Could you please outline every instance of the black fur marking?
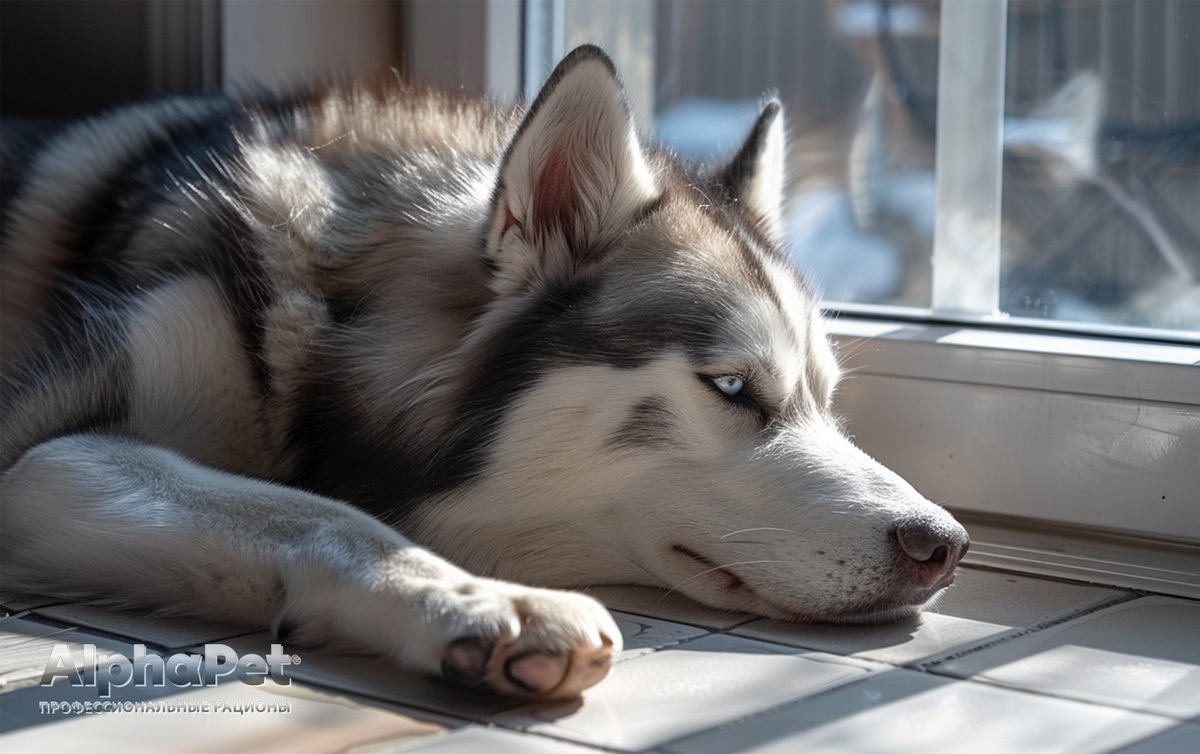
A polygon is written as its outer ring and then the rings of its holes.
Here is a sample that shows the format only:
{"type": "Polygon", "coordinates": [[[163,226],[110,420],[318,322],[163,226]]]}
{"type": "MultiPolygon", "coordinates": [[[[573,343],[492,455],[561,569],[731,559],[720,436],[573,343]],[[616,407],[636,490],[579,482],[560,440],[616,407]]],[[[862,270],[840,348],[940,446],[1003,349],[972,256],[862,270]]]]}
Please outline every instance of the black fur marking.
{"type": "MultiPolygon", "coordinates": [[[[773,262],[778,264],[779,270],[783,272],[808,300],[816,302],[819,297],[777,246],[772,243],[756,228],[754,223],[747,223],[745,215],[740,212],[739,205],[709,206],[709,216],[719,223],[735,240],[735,246],[742,262],[743,279],[759,292],[767,296],[776,310],[783,312],[784,308],[779,289],[766,267],[773,262]]],[[[793,345],[803,349],[807,337],[789,326],[786,331],[793,345]]]]}
{"type": "Polygon", "coordinates": [[[0,243],[7,241],[9,221],[8,214],[17,198],[27,186],[31,170],[44,149],[70,121],[47,118],[17,118],[4,120],[0,128],[0,219],[0,243]]]}
{"type": "Polygon", "coordinates": [[[362,405],[355,392],[329,379],[310,385],[293,437],[301,458],[295,484],[350,502],[392,524],[404,522],[415,500],[453,489],[475,478],[481,471],[502,415],[516,397],[536,384],[558,339],[546,337],[575,305],[580,292],[565,291],[535,298],[525,312],[510,324],[503,336],[492,341],[469,371],[476,376],[455,403],[449,430],[439,437],[417,436],[423,428],[408,426],[409,418],[401,414],[392,418],[393,430],[384,437],[367,436],[359,419],[370,408],[362,405]]]}
{"type": "Polygon", "coordinates": [[[719,307],[706,308],[685,291],[655,301],[654,311],[622,312],[605,321],[594,312],[601,287],[582,280],[533,295],[527,305],[466,369],[472,377],[452,407],[447,431],[432,437],[403,414],[392,417],[390,430],[379,438],[367,435],[361,418],[374,408],[363,405],[356,391],[335,381],[335,371],[309,385],[292,437],[300,459],[294,484],[347,501],[395,525],[403,526],[418,500],[455,489],[476,479],[484,471],[494,438],[510,405],[535,386],[547,370],[574,365],[598,364],[619,368],[639,368],[671,348],[680,348],[703,360],[723,325],[719,307]]]}
{"type": "Polygon", "coordinates": [[[223,231],[214,230],[200,247],[203,251],[194,262],[195,268],[210,274],[220,282],[222,293],[230,299],[242,342],[249,356],[260,395],[268,395],[272,389],[273,376],[265,351],[266,325],[266,311],[272,302],[273,294],[257,253],[257,245],[251,229],[243,218],[230,207],[223,205],[220,214],[225,226],[223,231]]]}
{"type": "MultiPolygon", "coordinates": [[[[59,276],[58,285],[91,293],[104,289],[115,294],[102,303],[79,295],[57,295],[53,307],[62,324],[50,340],[77,338],[80,332],[109,332],[101,328],[70,327],[83,321],[82,309],[96,310],[98,306],[125,308],[140,298],[139,292],[191,272],[213,277],[230,300],[262,393],[270,391],[271,377],[262,349],[265,336],[264,313],[272,298],[255,251],[256,244],[246,220],[227,197],[234,196],[235,181],[226,167],[235,163],[239,147],[236,135],[239,117],[235,104],[224,97],[206,99],[207,113],[181,116],[165,133],[112,167],[104,190],[93,191],[77,205],[63,208],[65,225],[74,235],[65,243],[73,256],[59,276]],[[127,254],[139,233],[151,225],[154,216],[166,203],[177,201],[182,191],[206,204],[203,226],[176,229],[182,237],[169,256],[154,269],[127,264],[127,254]]],[[[10,167],[5,165],[5,212],[11,207],[10,167]]],[[[53,150],[51,141],[40,146],[53,150]]]]}
{"type": "Polygon", "coordinates": [[[300,628],[299,624],[295,619],[289,618],[283,618],[277,627],[275,633],[277,639],[284,644],[290,644],[295,642],[300,632],[300,628]]]}
{"type": "Polygon", "coordinates": [[[609,441],[612,446],[624,448],[653,449],[660,449],[676,445],[677,439],[674,429],[674,416],[671,412],[665,399],[658,397],[650,397],[639,402],[630,411],[627,418],[611,437],[609,441]]]}
{"type": "Polygon", "coordinates": [[[129,371],[124,344],[127,312],[137,304],[131,293],[136,285],[132,282],[113,283],[117,276],[109,274],[105,283],[67,279],[54,291],[51,306],[55,314],[41,331],[34,347],[23,352],[6,365],[3,386],[5,410],[16,412],[26,405],[37,405],[48,400],[44,392],[49,385],[81,379],[106,386],[104,391],[81,391],[77,397],[90,400],[66,426],[42,426],[40,437],[30,438],[29,447],[56,436],[81,432],[111,430],[120,427],[128,416],[129,405],[128,384],[123,378],[129,371]],[[79,333],[88,333],[90,337],[80,338],[79,333]]]}
{"type": "Polygon", "coordinates": [[[755,242],[746,231],[739,228],[738,234],[740,243],[736,244],[742,258],[750,280],[758,290],[765,293],[771,300],[776,309],[783,311],[783,304],[759,254],[764,253],[759,250],[755,242]]]}
{"type": "Polygon", "coordinates": [[[164,135],[153,139],[144,149],[130,155],[110,171],[105,190],[93,191],[87,201],[69,209],[66,225],[76,231],[70,247],[78,259],[112,258],[124,250],[155,204],[174,192],[176,181],[182,179],[202,185],[214,176],[202,172],[199,166],[212,164],[215,159],[227,159],[236,153],[237,145],[231,125],[235,105],[223,98],[211,98],[216,111],[206,117],[184,118],[168,127],[164,135]]]}
{"type": "Polygon", "coordinates": [[[740,149],[724,169],[720,180],[732,193],[731,198],[736,200],[745,190],[746,183],[753,177],[758,167],[758,162],[765,147],[768,131],[782,111],[782,106],[778,100],[772,99],[765,103],[750,133],[740,149]]]}

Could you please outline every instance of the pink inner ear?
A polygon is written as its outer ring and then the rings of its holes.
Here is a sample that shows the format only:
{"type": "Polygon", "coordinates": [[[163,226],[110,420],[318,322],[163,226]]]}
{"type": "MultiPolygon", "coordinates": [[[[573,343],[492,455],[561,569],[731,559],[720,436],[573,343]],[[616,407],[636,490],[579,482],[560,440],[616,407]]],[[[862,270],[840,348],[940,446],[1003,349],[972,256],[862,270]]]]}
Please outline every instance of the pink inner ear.
{"type": "Polygon", "coordinates": [[[515,226],[519,228],[522,227],[511,210],[506,204],[505,209],[505,216],[506,214],[504,225],[501,232],[501,238],[510,229],[515,226]]]}
{"type": "Polygon", "coordinates": [[[553,233],[556,227],[560,229],[569,244],[574,246],[575,219],[580,211],[578,190],[573,179],[572,170],[567,150],[561,147],[555,147],[548,156],[543,169],[536,182],[533,205],[534,224],[538,231],[548,235],[553,233]]]}

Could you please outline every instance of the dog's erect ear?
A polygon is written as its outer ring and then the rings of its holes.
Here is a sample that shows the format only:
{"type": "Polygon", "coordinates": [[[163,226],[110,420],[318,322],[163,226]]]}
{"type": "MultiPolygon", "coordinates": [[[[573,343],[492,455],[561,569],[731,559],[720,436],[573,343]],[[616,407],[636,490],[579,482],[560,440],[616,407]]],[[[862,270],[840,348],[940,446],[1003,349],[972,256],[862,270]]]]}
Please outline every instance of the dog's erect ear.
{"type": "Polygon", "coordinates": [[[785,175],[785,136],[782,104],[773,97],[764,103],[752,130],[743,145],[721,172],[719,180],[732,193],[732,197],[756,218],[770,240],[777,243],[783,238],[782,209],[785,175]]]}
{"type": "Polygon", "coordinates": [[[569,53],[553,72],[530,109],[504,157],[495,194],[486,252],[496,274],[491,287],[501,293],[516,290],[540,280],[565,279],[595,259],[658,194],[656,183],[640,146],[626,97],[610,58],[596,46],[582,46],[569,53]]]}

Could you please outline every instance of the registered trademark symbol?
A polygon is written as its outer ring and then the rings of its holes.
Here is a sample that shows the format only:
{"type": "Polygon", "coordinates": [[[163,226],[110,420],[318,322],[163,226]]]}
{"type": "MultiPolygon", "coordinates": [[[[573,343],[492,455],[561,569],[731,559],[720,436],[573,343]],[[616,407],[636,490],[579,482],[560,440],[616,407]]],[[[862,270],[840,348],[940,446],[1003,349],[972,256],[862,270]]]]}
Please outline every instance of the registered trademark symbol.
{"type": "Polygon", "coordinates": [[[299,664],[301,663],[301,659],[299,655],[292,655],[291,658],[291,663],[294,664],[299,664]]]}

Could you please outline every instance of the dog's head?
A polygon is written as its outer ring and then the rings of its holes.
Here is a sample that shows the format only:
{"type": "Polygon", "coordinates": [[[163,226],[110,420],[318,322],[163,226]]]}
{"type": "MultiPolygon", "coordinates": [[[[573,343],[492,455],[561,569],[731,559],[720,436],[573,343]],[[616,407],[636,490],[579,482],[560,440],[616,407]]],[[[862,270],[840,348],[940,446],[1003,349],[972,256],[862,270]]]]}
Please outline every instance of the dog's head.
{"type": "Polygon", "coordinates": [[[496,298],[471,338],[487,354],[478,369],[509,388],[482,475],[431,511],[419,527],[438,549],[478,570],[553,586],[638,582],[665,585],[710,605],[796,620],[874,621],[913,612],[949,585],[969,540],[955,519],[849,442],[830,406],[839,372],[813,296],[780,250],[785,138],[780,104],[766,102],[744,145],[727,162],[697,173],[639,139],[612,62],[595,47],[582,47],[562,61],[534,103],[501,162],[484,249],[496,298]]]}

